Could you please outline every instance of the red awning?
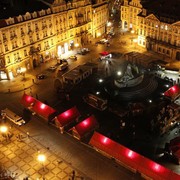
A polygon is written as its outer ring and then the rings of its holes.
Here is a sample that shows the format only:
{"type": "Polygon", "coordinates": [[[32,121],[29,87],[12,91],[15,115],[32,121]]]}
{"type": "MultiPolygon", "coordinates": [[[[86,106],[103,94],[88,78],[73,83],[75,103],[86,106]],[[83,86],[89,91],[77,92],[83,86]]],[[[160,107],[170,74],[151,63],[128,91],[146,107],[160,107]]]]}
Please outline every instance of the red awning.
{"type": "Polygon", "coordinates": [[[111,54],[109,52],[105,51],[100,53],[102,56],[107,56],[105,55],[111,54]]]}
{"type": "Polygon", "coordinates": [[[175,85],[173,86],[166,91],[165,91],[164,95],[174,100],[175,99],[180,96],[180,87],[177,85],[175,85]]]}
{"type": "Polygon", "coordinates": [[[75,107],[72,108],[62,113],[57,116],[57,119],[61,125],[62,126],[64,126],[76,120],[76,117],[77,119],[80,115],[80,114],[77,108],[75,107]]]}
{"type": "Polygon", "coordinates": [[[119,161],[126,166],[124,167],[130,167],[128,168],[136,170],[145,175],[154,179],[159,180],[166,179],[170,179],[171,176],[173,172],[166,168],[154,162],[149,159],[144,157],[137,153],[121,145],[107,137],[97,132],[95,132],[92,137],[89,143],[92,146],[104,152],[111,157],[115,158],[118,162],[119,161]]]}
{"type": "Polygon", "coordinates": [[[46,119],[48,119],[49,116],[55,112],[57,111],[55,110],[49,106],[37,100],[36,101],[36,102],[33,107],[32,110],[33,111],[37,113],[39,115],[45,118],[46,119]]]}
{"type": "Polygon", "coordinates": [[[34,105],[36,101],[36,99],[26,94],[23,94],[23,96],[21,100],[21,104],[27,108],[34,105]]]}
{"type": "Polygon", "coordinates": [[[98,125],[98,123],[93,115],[89,117],[76,125],[75,128],[80,137],[82,137],[86,134],[92,131],[92,130],[96,130],[95,129],[98,125]]]}

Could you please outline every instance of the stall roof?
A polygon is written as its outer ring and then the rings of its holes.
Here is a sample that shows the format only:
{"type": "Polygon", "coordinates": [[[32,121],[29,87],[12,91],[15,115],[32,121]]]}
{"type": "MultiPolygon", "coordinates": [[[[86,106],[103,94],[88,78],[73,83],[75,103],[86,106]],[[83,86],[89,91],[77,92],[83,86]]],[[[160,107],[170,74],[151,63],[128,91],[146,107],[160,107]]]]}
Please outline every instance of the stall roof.
{"type": "Polygon", "coordinates": [[[166,91],[165,91],[164,95],[174,100],[180,96],[180,87],[177,85],[175,85],[171,87],[166,91]]]}
{"type": "Polygon", "coordinates": [[[70,109],[58,115],[57,118],[61,125],[62,126],[64,126],[68,124],[73,121],[80,116],[80,114],[77,108],[76,107],[75,105],[74,107],[73,107],[70,109]]]}
{"type": "Polygon", "coordinates": [[[92,130],[96,130],[94,129],[98,126],[98,122],[97,122],[95,117],[93,115],[89,117],[79,123],[75,126],[75,128],[80,137],[82,137],[86,134],[92,131],[92,130]]]}
{"type": "Polygon", "coordinates": [[[150,160],[151,159],[146,158],[135,152],[121,145],[107,137],[95,131],[89,143],[92,146],[106,153],[107,154],[111,157],[115,158],[116,160],[121,162],[121,164],[125,164],[125,166],[140,172],[148,177],[158,180],[166,179],[170,179],[170,178],[172,175],[173,174],[174,178],[177,179],[177,175],[172,173],[173,172],[157,163],[150,160]]]}
{"type": "Polygon", "coordinates": [[[35,112],[39,115],[45,118],[45,119],[49,119],[47,118],[52,114],[56,112],[56,110],[55,110],[49,106],[37,100],[36,101],[36,102],[33,107],[32,110],[35,112]]]}
{"type": "Polygon", "coordinates": [[[31,106],[33,104],[35,104],[36,100],[36,99],[31,96],[28,95],[24,93],[20,102],[21,102],[21,104],[27,108],[31,106]]]}

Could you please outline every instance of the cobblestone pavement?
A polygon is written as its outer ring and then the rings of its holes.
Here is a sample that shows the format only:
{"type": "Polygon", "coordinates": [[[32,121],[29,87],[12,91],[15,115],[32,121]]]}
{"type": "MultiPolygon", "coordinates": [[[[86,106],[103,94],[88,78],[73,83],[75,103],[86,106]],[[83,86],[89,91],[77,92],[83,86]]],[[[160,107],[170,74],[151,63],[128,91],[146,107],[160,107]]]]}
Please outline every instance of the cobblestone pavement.
{"type": "Polygon", "coordinates": [[[32,138],[25,134],[22,134],[21,132],[14,128],[11,129],[12,135],[12,137],[10,138],[3,137],[1,133],[0,150],[0,161],[3,166],[3,168],[8,170],[8,175],[14,176],[16,180],[24,180],[22,179],[29,176],[29,180],[68,180],[73,179],[73,173],[76,180],[77,179],[88,179],[82,174],[76,170],[69,164],[65,162],[59,157],[52,153],[49,149],[42,146],[32,138]],[[46,156],[46,160],[43,164],[37,161],[38,154],[43,154],[46,156]],[[22,136],[19,139],[18,136],[22,136]]]}

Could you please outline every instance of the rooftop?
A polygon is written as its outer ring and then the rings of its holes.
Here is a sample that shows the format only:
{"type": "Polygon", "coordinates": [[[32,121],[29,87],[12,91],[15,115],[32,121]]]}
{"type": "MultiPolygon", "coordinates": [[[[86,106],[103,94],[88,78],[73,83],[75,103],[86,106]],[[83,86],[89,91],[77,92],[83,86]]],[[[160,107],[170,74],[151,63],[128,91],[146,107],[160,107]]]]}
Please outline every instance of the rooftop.
{"type": "Polygon", "coordinates": [[[29,12],[31,13],[35,11],[39,11],[43,9],[47,9],[50,7],[41,1],[37,0],[8,0],[4,0],[0,2],[0,19],[7,19],[7,18],[16,16],[24,14],[27,12],[29,12]]]}
{"type": "Polygon", "coordinates": [[[180,19],[180,11],[179,13],[180,5],[180,1],[178,0],[170,0],[172,1],[166,0],[158,0],[154,1],[148,0],[150,1],[147,1],[143,3],[143,7],[148,10],[148,14],[152,13],[162,18],[162,17],[167,18],[173,19],[177,21],[180,19]]]}

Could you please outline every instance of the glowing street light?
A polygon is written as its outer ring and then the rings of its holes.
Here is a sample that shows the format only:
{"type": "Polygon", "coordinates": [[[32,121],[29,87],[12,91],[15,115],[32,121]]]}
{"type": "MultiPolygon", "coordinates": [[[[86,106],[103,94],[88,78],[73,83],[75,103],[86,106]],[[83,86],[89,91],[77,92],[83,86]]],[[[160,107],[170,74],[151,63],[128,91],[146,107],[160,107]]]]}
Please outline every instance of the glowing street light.
{"type": "Polygon", "coordinates": [[[46,162],[46,156],[43,154],[38,154],[37,159],[42,165],[43,167],[43,172],[45,170],[44,165],[45,160],[46,162]]]}
{"type": "Polygon", "coordinates": [[[75,47],[79,47],[79,44],[77,43],[76,42],[75,47]]]}
{"type": "Polygon", "coordinates": [[[122,74],[121,70],[120,72],[119,70],[117,73],[118,76],[121,76],[122,74]]]}
{"type": "Polygon", "coordinates": [[[99,83],[102,83],[103,81],[103,79],[99,79],[99,83]]]}
{"type": "Polygon", "coordinates": [[[8,129],[6,126],[0,126],[0,132],[4,134],[7,133],[8,129]]]}

